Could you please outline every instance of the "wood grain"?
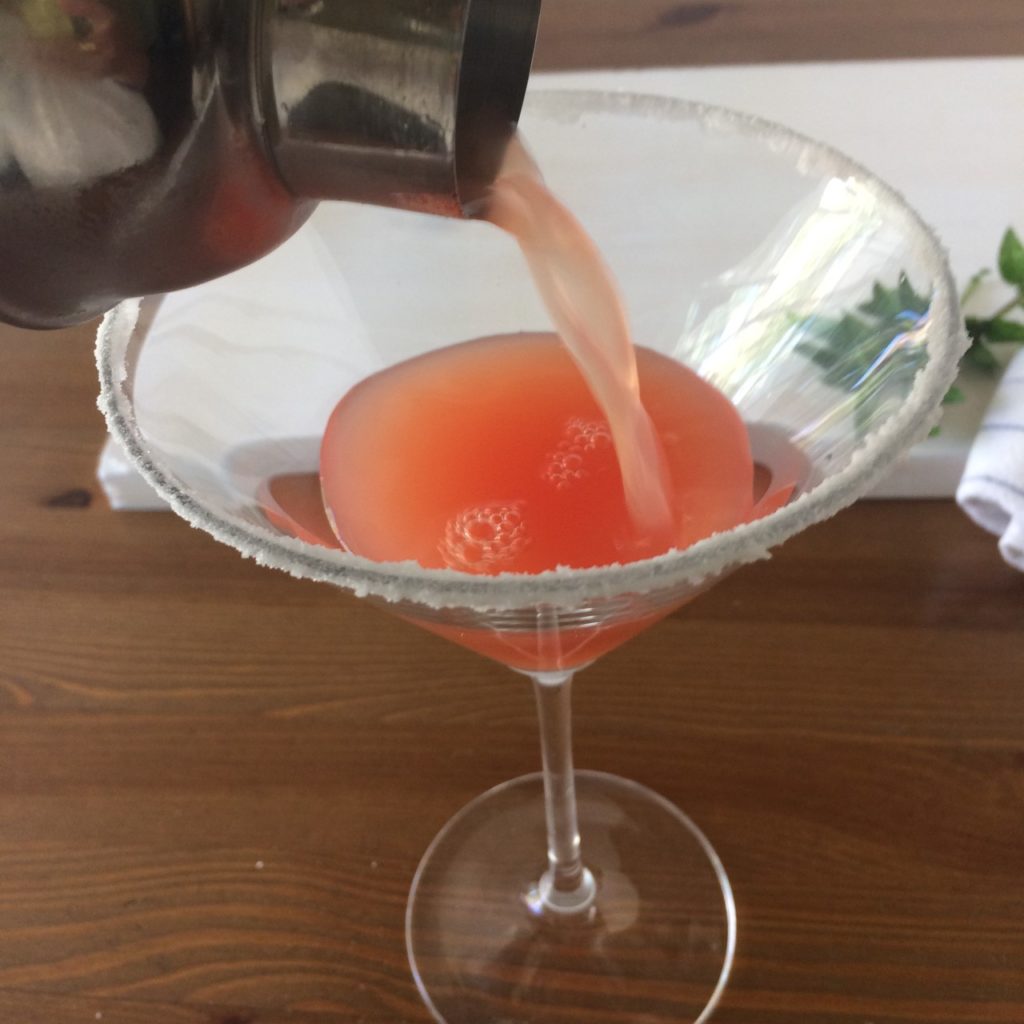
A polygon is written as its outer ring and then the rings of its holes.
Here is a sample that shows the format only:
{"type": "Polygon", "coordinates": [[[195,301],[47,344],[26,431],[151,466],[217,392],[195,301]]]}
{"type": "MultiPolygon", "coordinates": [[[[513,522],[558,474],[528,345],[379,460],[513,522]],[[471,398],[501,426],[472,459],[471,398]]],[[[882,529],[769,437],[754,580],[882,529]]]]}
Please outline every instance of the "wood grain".
{"type": "MultiPolygon", "coordinates": [[[[0,327],[0,1021],[21,1024],[426,1024],[402,950],[405,895],[419,856],[445,819],[484,788],[537,766],[532,704],[524,684],[503,670],[332,590],[258,568],[167,514],[110,513],[92,479],[103,428],[95,409],[89,328],[35,336],[0,327]]],[[[731,871],[742,925],[736,970],[715,1021],[736,1024],[1019,1024],[1024,1014],[1024,581],[1001,563],[993,543],[948,503],[865,503],[791,542],[768,563],[752,566],[581,676],[577,691],[578,763],[640,779],[686,809],[707,831],[731,871]]],[[[1020,0],[961,2],[798,0],[697,2],[547,0],[543,65],[572,66],[1018,52],[1024,44],[1020,0]]]]}
{"type": "MultiPolygon", "coordinates": [[[[117,1024],[313,1024],[426,1020],[405,964],[402,937],[405,894],[419,856],[445,819],[479,791],[536,766],[533,712],[526,688],[506,672],[338,593],[259,569],[166,514],[112,514],[97,495],[91,477],[102,428],[95,412],[87,330],[29,337],[5,328],[0,337],[5,376],[0,428],[0,1020],[62,1024],[99,1019],[117,1024]]],[[[999,562],[993,543],[947,503],[866,503],[793,541],[768,564],[752,566],[581,677],[577,698],[579,763],[638,778],[686,808],[708,831],[732,873],[742,922],[740,955],[718,1020],[733,1024],[855,1024],[1017,1022],[1024,1016],[1024,880],[1023,579],[999,562]]]]}
{"type": "Polygon", "coordinates": [[[1024,45],[1024,6],[1017,0],[792,0],[545,0],[537,56],[538,68],[636,67],[776,62],[1019,55],[1024,45]]]}

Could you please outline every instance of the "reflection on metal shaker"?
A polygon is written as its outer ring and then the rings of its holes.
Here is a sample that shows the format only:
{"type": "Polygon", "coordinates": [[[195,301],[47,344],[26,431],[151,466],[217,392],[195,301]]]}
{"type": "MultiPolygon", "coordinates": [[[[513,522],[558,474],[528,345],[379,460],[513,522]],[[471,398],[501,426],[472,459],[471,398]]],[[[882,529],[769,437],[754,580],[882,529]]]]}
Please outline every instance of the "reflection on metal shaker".
{"type": "Polygon", "coordinates": [[[342,199],[459,217],[483,193],[496,171],[504,141],[520,113],[542,0],[221,0],[0,0],[0,319],[38,328],[81,322],[129,296],[165,292],[201,282],[242,266],[274,248],[300,226],[320,199],[342,199]]]}

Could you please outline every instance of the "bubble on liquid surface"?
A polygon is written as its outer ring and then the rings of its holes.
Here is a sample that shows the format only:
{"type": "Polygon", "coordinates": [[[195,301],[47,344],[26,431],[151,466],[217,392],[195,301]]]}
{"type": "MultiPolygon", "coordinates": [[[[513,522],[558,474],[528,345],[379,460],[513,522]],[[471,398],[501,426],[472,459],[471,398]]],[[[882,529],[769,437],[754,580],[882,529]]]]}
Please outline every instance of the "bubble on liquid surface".
{"type": "Polygon", "coordinates": [[[577,416],[567,421],[562,438],[558,443],[555,450],[547,455],[542,472],[542,477],[559,491],[566,491],[574,484],[588,477],[593,470],[593,453],[611,451],[612,441],[608,425],[602,420],[586,420],[577,416]]]}
{"type": "Polygon", "coordinates": [[[500,571],[511,566],[529,543],[523,502],[491,503],[467,508],[448,521],[439,549],[448,568],[479,573],[500,571]]]}
{"type": "Polygon", "coordinates": [[[569,444],[580,447],[586,452],[605,451],[611,449],[612,441],[610,430],[606,422],[602,420],[586,420],[577,416],[568,421],[565,429],[566,439],[569,444]]]}

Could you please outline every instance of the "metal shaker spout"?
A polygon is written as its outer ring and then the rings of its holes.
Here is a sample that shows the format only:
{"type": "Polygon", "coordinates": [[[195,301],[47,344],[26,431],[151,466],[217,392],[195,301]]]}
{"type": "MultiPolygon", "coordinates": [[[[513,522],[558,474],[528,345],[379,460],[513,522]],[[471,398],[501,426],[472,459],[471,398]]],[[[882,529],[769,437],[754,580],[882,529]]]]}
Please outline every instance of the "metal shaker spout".
{"type": "Polygon", "coordinates": [[[454,216],[465,214],[481,197],[497,171],[504,143],[520,113],[532,60],[542,0],[378,0],[370,5],[362,0],[279,0],[274,15],[265,21],[261,48],[267,63],[259,77],[267,142],[285,182],[296,195],[321,199],[342,199],[454,216]]]}

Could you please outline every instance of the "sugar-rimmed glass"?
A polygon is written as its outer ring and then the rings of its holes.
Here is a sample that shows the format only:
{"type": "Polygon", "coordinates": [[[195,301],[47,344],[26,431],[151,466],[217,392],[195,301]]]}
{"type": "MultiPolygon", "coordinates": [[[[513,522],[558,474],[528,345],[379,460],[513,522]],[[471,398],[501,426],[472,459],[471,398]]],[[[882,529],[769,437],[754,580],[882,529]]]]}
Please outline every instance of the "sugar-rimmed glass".
{"type": "Polygon", "coordinates": [[[488,226],[351,206],[323,207],[302,233],[264,261],[221,281],[171,297],[155,311],[128,302],[109,315],[100,333],[98,353],[107,421],[138,467],[183,517],[264,564],[341,586],[532,676],[540,719],[544,771],[485,793],[450,820],[427,852],[412,883],[406,935],[414,975],[430,1011],[441,1021],[707,1020],[726,983],[736,942],[736,913],[727,876],[709,841],[683,813],[640,784],[572,767],[569,697],[572,672],[682,605],[724,575],[855,500],[931,427],[964,343],[956,297],[941,247],[898,195],[846,157],[782,128],[726,111],[663,98],[554,91],[529,96],[521,125],[550,185],[591,231],[620,281],[638,342],[684,361],[730,396],[749,426],[763,490],[786,488],[786,507],[679,552],[624,566],[491,577],[376,562],[302,541],[273,527],[266,514],[265,482],[281,475],[315,471],[318,436],[336,399],[367,374],[425,351],[478,336],[550,327],[513,243],[488,226]]]}

